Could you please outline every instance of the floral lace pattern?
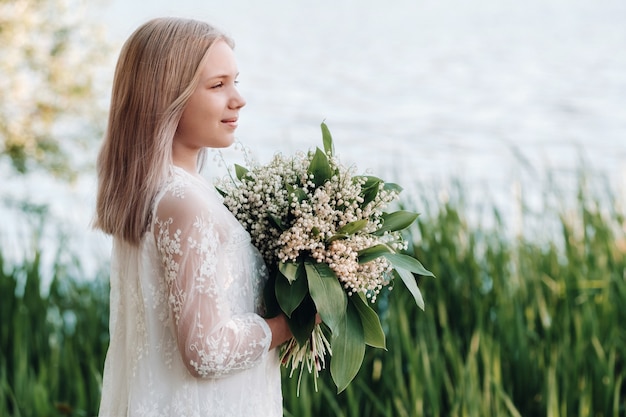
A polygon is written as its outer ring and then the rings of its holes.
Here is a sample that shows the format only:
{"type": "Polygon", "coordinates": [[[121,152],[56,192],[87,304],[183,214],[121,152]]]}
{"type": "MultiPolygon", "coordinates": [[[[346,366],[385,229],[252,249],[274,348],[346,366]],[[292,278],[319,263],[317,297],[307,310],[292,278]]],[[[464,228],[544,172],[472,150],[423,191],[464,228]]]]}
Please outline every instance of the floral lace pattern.
{"type": "Polygon", "coordinates": [[[147,233],[138,248],[116,241],[113,250],[111,280],[111,341],[104,370],[101,416],[245,416],[249,415],[282,416],[282,402],[279,364],[276,350],[268,352],[271,339],[269,327],[261,317],[262,289],[268,272],[257,250],[251,245],[249,235],[223,205],[219,196],[208,183],[173,166],[171,176],[155,200],[151,231],[147,233]]]}

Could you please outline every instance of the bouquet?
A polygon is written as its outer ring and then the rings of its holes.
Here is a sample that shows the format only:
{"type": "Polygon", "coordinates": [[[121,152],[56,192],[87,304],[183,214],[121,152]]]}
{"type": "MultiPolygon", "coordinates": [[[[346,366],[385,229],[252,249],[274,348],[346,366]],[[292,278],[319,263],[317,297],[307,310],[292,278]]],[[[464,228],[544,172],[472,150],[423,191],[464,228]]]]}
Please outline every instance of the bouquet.
{"type": "Polygon", "coordinates": [[[343,166],[335,155],[332,137],[326,124],[322,123],[323,149],[298,153],[289,158],[277,153],[267,165],[260,165],[247,161],[252,166],[235,165],[235,176],[220,180],[217,185],[226,206],[250,233],[252,242],[260,251],[270,271],[270,277],[265,289],[265,299],[268,315],[285,314],[294,337],[281,347],[281,361],[286,366],[291,366],[291,373],[300,368],[300,379],[305,366],[314,375],[316,390],[319,373],[325,367],[326,357],[330,355],[330,372],[339,392],[345,389],[356,375],[363,361],[366,345],[386,349],[385,338],[378,315],[371,306],[382,289],[399,277],[411,292],[417,304],[423,309],[424,303],[414,275],[433,276],[417,259],[405,253],[408,246],[400,233],[415,221],[418,215],[408,211],[385,211],[399,196],[402,187],[368,175],[356,175],[354,167],[343,166]]]}

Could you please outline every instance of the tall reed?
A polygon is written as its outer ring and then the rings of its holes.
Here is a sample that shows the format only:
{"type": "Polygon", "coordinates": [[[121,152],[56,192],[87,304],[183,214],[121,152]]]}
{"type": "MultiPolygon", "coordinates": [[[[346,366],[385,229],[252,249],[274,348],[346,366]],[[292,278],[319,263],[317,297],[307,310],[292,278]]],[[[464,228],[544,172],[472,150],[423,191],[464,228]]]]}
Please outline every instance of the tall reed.
{"type": "Polygon", "coordinates": [[[41,252],[36,251],[31,259],[27,259],[19,266],[8,266],[0,253],[0,352],[0,416],[95,416],[99,400],[103,360],[108,341],[108,291],[105,279],[84,280],[77,264],[68,264],[56,260],[50,287],[42,290],[41,252]]]}
{"type": "Polygon", "coordinates": [[[438,277],[421,279],[420,285],[427,302],[426,311],[419,311],[411,301],[411,296],[400,284],[380,301],[378,308],[384,312],[388,352],[369,350],[362,370],[345,393],[335,396],[330,385],[321,384],[319,393],[296,398],[292,381],[286,381],[286,408],[292,416],[564,416],[626,416],[626,307],[626,220],[615,199],[610,196],[595,198],[582,182],[573,207],[546,204],[540,211],[523,210],[524,221],[533,222],[539,230],[558,230],[557,234],[539,235],[521,233],[513,238],[500,213],[494,210],[491,227],[482,227],[468,223],[462,192],[437,206],[425,200],[419,205],[426,210],[412,233],[416,255],[438,277]]]}
{"type": "MultiPolygon", "coordinates": [[[[515,237],[494,207],[489,226],[469,223],[462,192],[454,193],[449,200],[435,203],[425,195],[416,205],[423,214],[411,232],[412,249],[437,278],[422,278],[420,285],[427,303],[425,312],[418,309],[401,283],[380,297],[377,305],[387,337],[388,351],[368,349],[362,369],[347,390],[338,395],[327,375],[322,376],[316,393],[310,378],[303,377],[299,398],[296,394],[297,377],[290,378],[284,369],[283,388],[286,417],[543,416],[585,416],[626,417],[626,223],[623,210],[612,197],[595,198],[582,182],[573,206],[553,204],[535,212],[525,208],[523,224],[534,224],[538,233],[528,226],[515,237]]],[[[106,276],[83,278],[79,262],[67,262],[60,256],[54,268],[51,286],[41,291],[41,252],[34,251],[32,257],[19,265],[9,265],[0,257],[0,416],[94,416],[98,408],[101,373],[107,343],[108,291],[106,276]]]]}

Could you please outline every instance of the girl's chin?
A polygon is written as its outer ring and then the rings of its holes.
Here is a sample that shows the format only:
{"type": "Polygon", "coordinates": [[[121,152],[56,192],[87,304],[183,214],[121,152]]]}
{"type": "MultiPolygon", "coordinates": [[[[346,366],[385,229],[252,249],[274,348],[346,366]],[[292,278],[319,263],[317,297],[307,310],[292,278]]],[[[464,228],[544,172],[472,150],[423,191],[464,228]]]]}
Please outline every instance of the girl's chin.
{"type": "Polygon", "coordinates": [[[229,147],[235,142],[235,138],[234,134],[229,134],[231,135],[226,135],[218,139],[219,138],[217,138],[210,143],[207,147],[212,148],[216,148],[216,149],[229,147]]]}

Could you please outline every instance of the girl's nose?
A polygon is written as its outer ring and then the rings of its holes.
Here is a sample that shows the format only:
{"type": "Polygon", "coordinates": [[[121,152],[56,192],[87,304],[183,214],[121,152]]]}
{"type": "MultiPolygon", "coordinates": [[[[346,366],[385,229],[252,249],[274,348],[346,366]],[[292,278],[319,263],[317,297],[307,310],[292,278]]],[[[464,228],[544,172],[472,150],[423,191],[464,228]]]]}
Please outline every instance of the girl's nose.
{"type": "Polygon", "coordinates": [[[241,95],[237,89],[234,89],[233,97],[231,99],[230,103],[230,107],[235,109],[239,109],[245,106],[246,102],[242,95],[241,95]]]}

